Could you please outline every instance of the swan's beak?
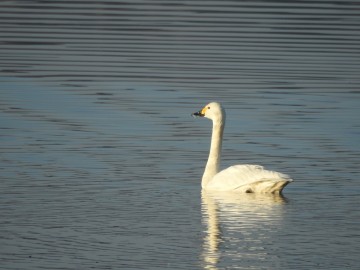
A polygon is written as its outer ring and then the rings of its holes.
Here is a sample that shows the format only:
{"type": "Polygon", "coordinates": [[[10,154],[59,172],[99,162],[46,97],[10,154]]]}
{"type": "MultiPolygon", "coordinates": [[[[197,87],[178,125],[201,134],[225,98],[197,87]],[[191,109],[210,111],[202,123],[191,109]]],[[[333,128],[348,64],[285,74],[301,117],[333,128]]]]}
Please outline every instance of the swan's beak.
{"type": "Polygon", "coordinates": [[[202,110],[199,111],[191,114],[193,117],[203,117],[206,115],[202,112],[204,111],[202,110]]]}
{"type": "Polygon", "coordinates": [[[204,117],[205,115],[205,113],[207,109],[206,105],[204,108],[199,111],[192,114],[193,117],[204,117]]]}

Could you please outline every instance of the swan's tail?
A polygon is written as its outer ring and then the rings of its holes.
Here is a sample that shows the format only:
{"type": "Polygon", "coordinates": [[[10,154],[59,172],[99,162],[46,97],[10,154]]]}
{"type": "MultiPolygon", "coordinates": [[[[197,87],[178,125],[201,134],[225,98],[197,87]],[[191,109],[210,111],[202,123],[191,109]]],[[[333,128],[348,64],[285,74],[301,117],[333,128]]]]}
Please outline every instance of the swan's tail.
{"type": "Polygon", "coordinates": [[[292,183],[292,179],[280,179],[276,180],[270,179],[272,180],[263,180],[259,181],[246,185],[241,186],[237,188],[236,187],[236,191],[241,191],[247,193],[266,193],[277,194],[281,194],[286,185],[288,185],[291,181],[292,183]]]}

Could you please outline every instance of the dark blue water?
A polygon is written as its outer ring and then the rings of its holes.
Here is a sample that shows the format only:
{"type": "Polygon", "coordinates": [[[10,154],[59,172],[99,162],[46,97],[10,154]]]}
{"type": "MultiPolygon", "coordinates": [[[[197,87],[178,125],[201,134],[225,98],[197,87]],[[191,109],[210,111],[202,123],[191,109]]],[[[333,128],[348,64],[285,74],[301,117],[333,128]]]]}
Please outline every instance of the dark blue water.
{"type": "Polygon", "coordinates": [[[360,99],[360,1],[354,1],[158,1],[1,1],[0,6],[0,269],[358,269],[360,216],[359,205],[360,99]],[[223,146],[223,168],[233,164],[252,163],[290,174],[295,181],[284,189],[284,197],[247,194],[241,196],[201,193],[200,181],[208,153],[211,125],[207,120],[190,118],[191,114],[213,99],[222,102],[228,113],[223,146]]]}

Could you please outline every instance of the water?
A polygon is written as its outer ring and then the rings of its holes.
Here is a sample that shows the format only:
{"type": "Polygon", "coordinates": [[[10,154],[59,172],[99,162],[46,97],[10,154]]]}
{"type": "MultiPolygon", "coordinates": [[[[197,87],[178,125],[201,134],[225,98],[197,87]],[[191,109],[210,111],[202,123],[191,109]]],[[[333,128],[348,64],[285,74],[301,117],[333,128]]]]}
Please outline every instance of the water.
{"type": "Polygon", "coordinates": [[[0,269],[358,269],[360,248],[359,171],[360,15],[358,1],[301,1],[295,3],[280,1],[3,1],[0,5],[0,184],[0,269]],[[201,194],[200,181],[209,148],[210,123],[202,119],[193,119],[189,116],[211,100],[221,100],[228,111],[223,153],[223,167],[238,163],[256,163],[291,175],[295,181],[285,188],[284,197],[274,196],[201,194]]]}

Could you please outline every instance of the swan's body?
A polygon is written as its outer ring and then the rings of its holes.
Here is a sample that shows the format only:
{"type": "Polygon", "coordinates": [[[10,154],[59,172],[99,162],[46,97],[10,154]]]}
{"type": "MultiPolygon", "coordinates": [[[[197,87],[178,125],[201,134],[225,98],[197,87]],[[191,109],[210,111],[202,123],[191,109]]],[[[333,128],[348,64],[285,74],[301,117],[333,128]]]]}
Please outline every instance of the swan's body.
{"type": "Polygon", "coordinates": [[[223,191],[258,192],[256,193],[280,193],[287,184],[293,180],[288,175],[272,171],[266,170],[261,166],[257,165],[234,165],[224,170],[220,171],[220,163],[223,133],[226,116],[225,111],[221,105],[215,101],[207,105],[201,110],[193,114],[195,116],[205,117],[211,119],[213,123],[210,151],[209,156],[202,179],[202,187],[204,190],[223,191]]]}

